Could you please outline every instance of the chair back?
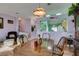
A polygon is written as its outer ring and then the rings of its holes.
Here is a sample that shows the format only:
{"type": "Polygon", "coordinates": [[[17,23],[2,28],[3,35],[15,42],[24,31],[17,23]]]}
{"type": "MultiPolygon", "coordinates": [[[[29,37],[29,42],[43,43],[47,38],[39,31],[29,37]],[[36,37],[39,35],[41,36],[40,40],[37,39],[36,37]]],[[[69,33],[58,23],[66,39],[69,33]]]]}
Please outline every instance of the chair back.
{"type": "Polygon", "coordinates": [[[8,34],[6,38],[9,39],[13,38],[17,38],[17,32],[13,31],[9,32],[8,33],[8,34]]]}
{"type": "Polygon", "coordinates": [[[42,36],[43,40],[44,39],[50,40],[50,34],[48,33],[43,33],[42,36]]]}
{"type": "Polygon", "coordinates": [[[57,46],[61,52],[60,55],[63,55],[64,54],[64,50],[65,46],[67,43],[67,38],[65,37],[61,37],[57,45],[57,46]]]}

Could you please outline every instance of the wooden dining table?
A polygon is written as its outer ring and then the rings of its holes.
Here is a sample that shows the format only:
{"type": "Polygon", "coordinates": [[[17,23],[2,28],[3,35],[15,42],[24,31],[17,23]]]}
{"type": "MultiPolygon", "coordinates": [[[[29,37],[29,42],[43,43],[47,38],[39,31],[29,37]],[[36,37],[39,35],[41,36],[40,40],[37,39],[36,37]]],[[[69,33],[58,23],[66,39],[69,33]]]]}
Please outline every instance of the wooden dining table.
{"type": "Polygon", "coordinates": [[[14,55],[17,56],[52,56],[52,50],[47,49],[42,47],[40,52],[34,50],[34,41],[38,40],[37,39],[37,38],[30,40],[27,42],[23,44],[21,45],[23,46],[19,46],[14,49],[14,55]]]}

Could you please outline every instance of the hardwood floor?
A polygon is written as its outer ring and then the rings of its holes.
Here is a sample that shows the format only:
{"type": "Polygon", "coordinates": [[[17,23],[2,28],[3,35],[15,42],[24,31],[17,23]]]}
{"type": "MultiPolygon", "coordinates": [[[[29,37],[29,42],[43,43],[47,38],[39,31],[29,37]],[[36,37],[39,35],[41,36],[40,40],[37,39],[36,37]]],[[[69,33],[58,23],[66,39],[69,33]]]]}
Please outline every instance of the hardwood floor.
{"type": "MultiPolygon", "coordinates": [[[[23,44],[23,46],[21,47],[19,46],[15,48],[14,55],[17,56],[52,56],[52,55],[51,51],[49,51],[46,49],[42,49],[40,53],[36,51],[34,51],[32,47],[33,43],[32,45],[29,43],[32,43],[33,41],[30,42],[30,40],[28,43],[23,44]]],[[[64,51],[64,56],[73,56],[73,49],[71,48],[66,47],[64,51]]]]}
{"type": "Polygon", "coordinates": [[[34,50],[32,46],[32,42],[34,41],[29,41],[29,42],[22,45],[22,46],[23,47],[19,46],[14,49],[14,55],[17,56],[17,55],[20,56],[51,56],[52,55],[51,51],[47,51],[49,50],[43,48],[43,50],[42,48],[40,52],[34,50]]]}
{"type": "MultiPolygon", "coordinates": [[[[32,41],[28,41],[25,43],[21,45],[23,46],[19,45],[13,49],[9,50],[11,51],[5,51],[7,52],[3,51],[5,52],[0,52],[0,55],[3,56],[52,56],[52,52],[47,49],[42,48],[41,51],[42,52],[35,51],[33,45],[33,41],[36,41],[34,40],[30,40],[32,41]]],[[[73,56],[73,48],[66,47],[64,51],[64,56],[73,56]]],[[[8,48],[7,47],[7,49],[8,49],[8,48]]]]}

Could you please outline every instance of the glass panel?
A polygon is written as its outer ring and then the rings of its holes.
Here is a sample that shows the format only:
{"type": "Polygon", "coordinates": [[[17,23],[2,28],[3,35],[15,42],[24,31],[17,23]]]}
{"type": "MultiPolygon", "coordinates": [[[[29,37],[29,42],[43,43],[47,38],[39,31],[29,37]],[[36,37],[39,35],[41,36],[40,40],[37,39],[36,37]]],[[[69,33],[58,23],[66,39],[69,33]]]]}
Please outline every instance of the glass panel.
{"type": "Polygon", "coordinates": [[[67,24],[68,24],[66,19],[61,19],[63,20],[57,19],[59,20],[55,19],[42,19],[44,20],[41,19],[40,25],[40,29],[41,31],[45,31],[52,32],[50,31],[57,32],[58,31],[63,32],[67,32],[67,24]]]}
{"type": "Polygon", "coordinates": [[[46,29],[47,25],[46,26],[47,22],[48,21],[41,21],[40,24],[40,30],[42,31],[46,31],[47,27],[46,29]]]}

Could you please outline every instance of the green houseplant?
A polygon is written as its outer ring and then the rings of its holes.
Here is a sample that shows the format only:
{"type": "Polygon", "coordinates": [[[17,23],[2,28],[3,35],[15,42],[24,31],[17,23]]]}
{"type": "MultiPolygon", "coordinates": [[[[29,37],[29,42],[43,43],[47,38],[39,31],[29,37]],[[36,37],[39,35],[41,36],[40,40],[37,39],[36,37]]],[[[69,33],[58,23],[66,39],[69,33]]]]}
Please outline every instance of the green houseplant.
{"type": "Polygon", "coordinates": [[[74,15],[79,14],[79,3],[72,3],[72,5],[68,10],[68,14],[69,16],[73,15],[76,16],[74,15]]]}
{"type": "MultiPolygon", "coordinates": [[[[73,15],[74,16],[74,20],[75,30],[75,38],[77,38],[78,40],[79,36],[79,28],[78,30],[79,26],[79,3],[73,3],[71,7],[69,8],[68,13],[69,16],[73,15]]],[[[74,55],[77,56],[77,50],[79,49],[75,48],[78,46],[74,45],[77,43],[74,44],[73,42],[74,48],[74,55]]],[[[77,42],[76,40],[75,42],[77,42]]]]}
{"type": "Polygon", "coordinates": [[[68,16],[74,15],[72,16],[74,16],[74,20],[71,20],[74,22],[75,28],[75,36],[76,38],[77,28],[78,26],[76,25],[79,25],[79,19],[78,21],[77,16],[79,16],[79,3],[72,3],[71,7],[68,9],[68,16]]]}
{"type": "Polygon", "coordinates": [[[71,7],[68,9],[68,16],[74,15],[72,16],[74,16],[74,20],[71,20],[74,22],[75,26],[75,31],[76,29],[76,27],[78,23],[77,20],[78,22],[77,17],[79,14],[79,3],[72,3],[71,7]]]}

